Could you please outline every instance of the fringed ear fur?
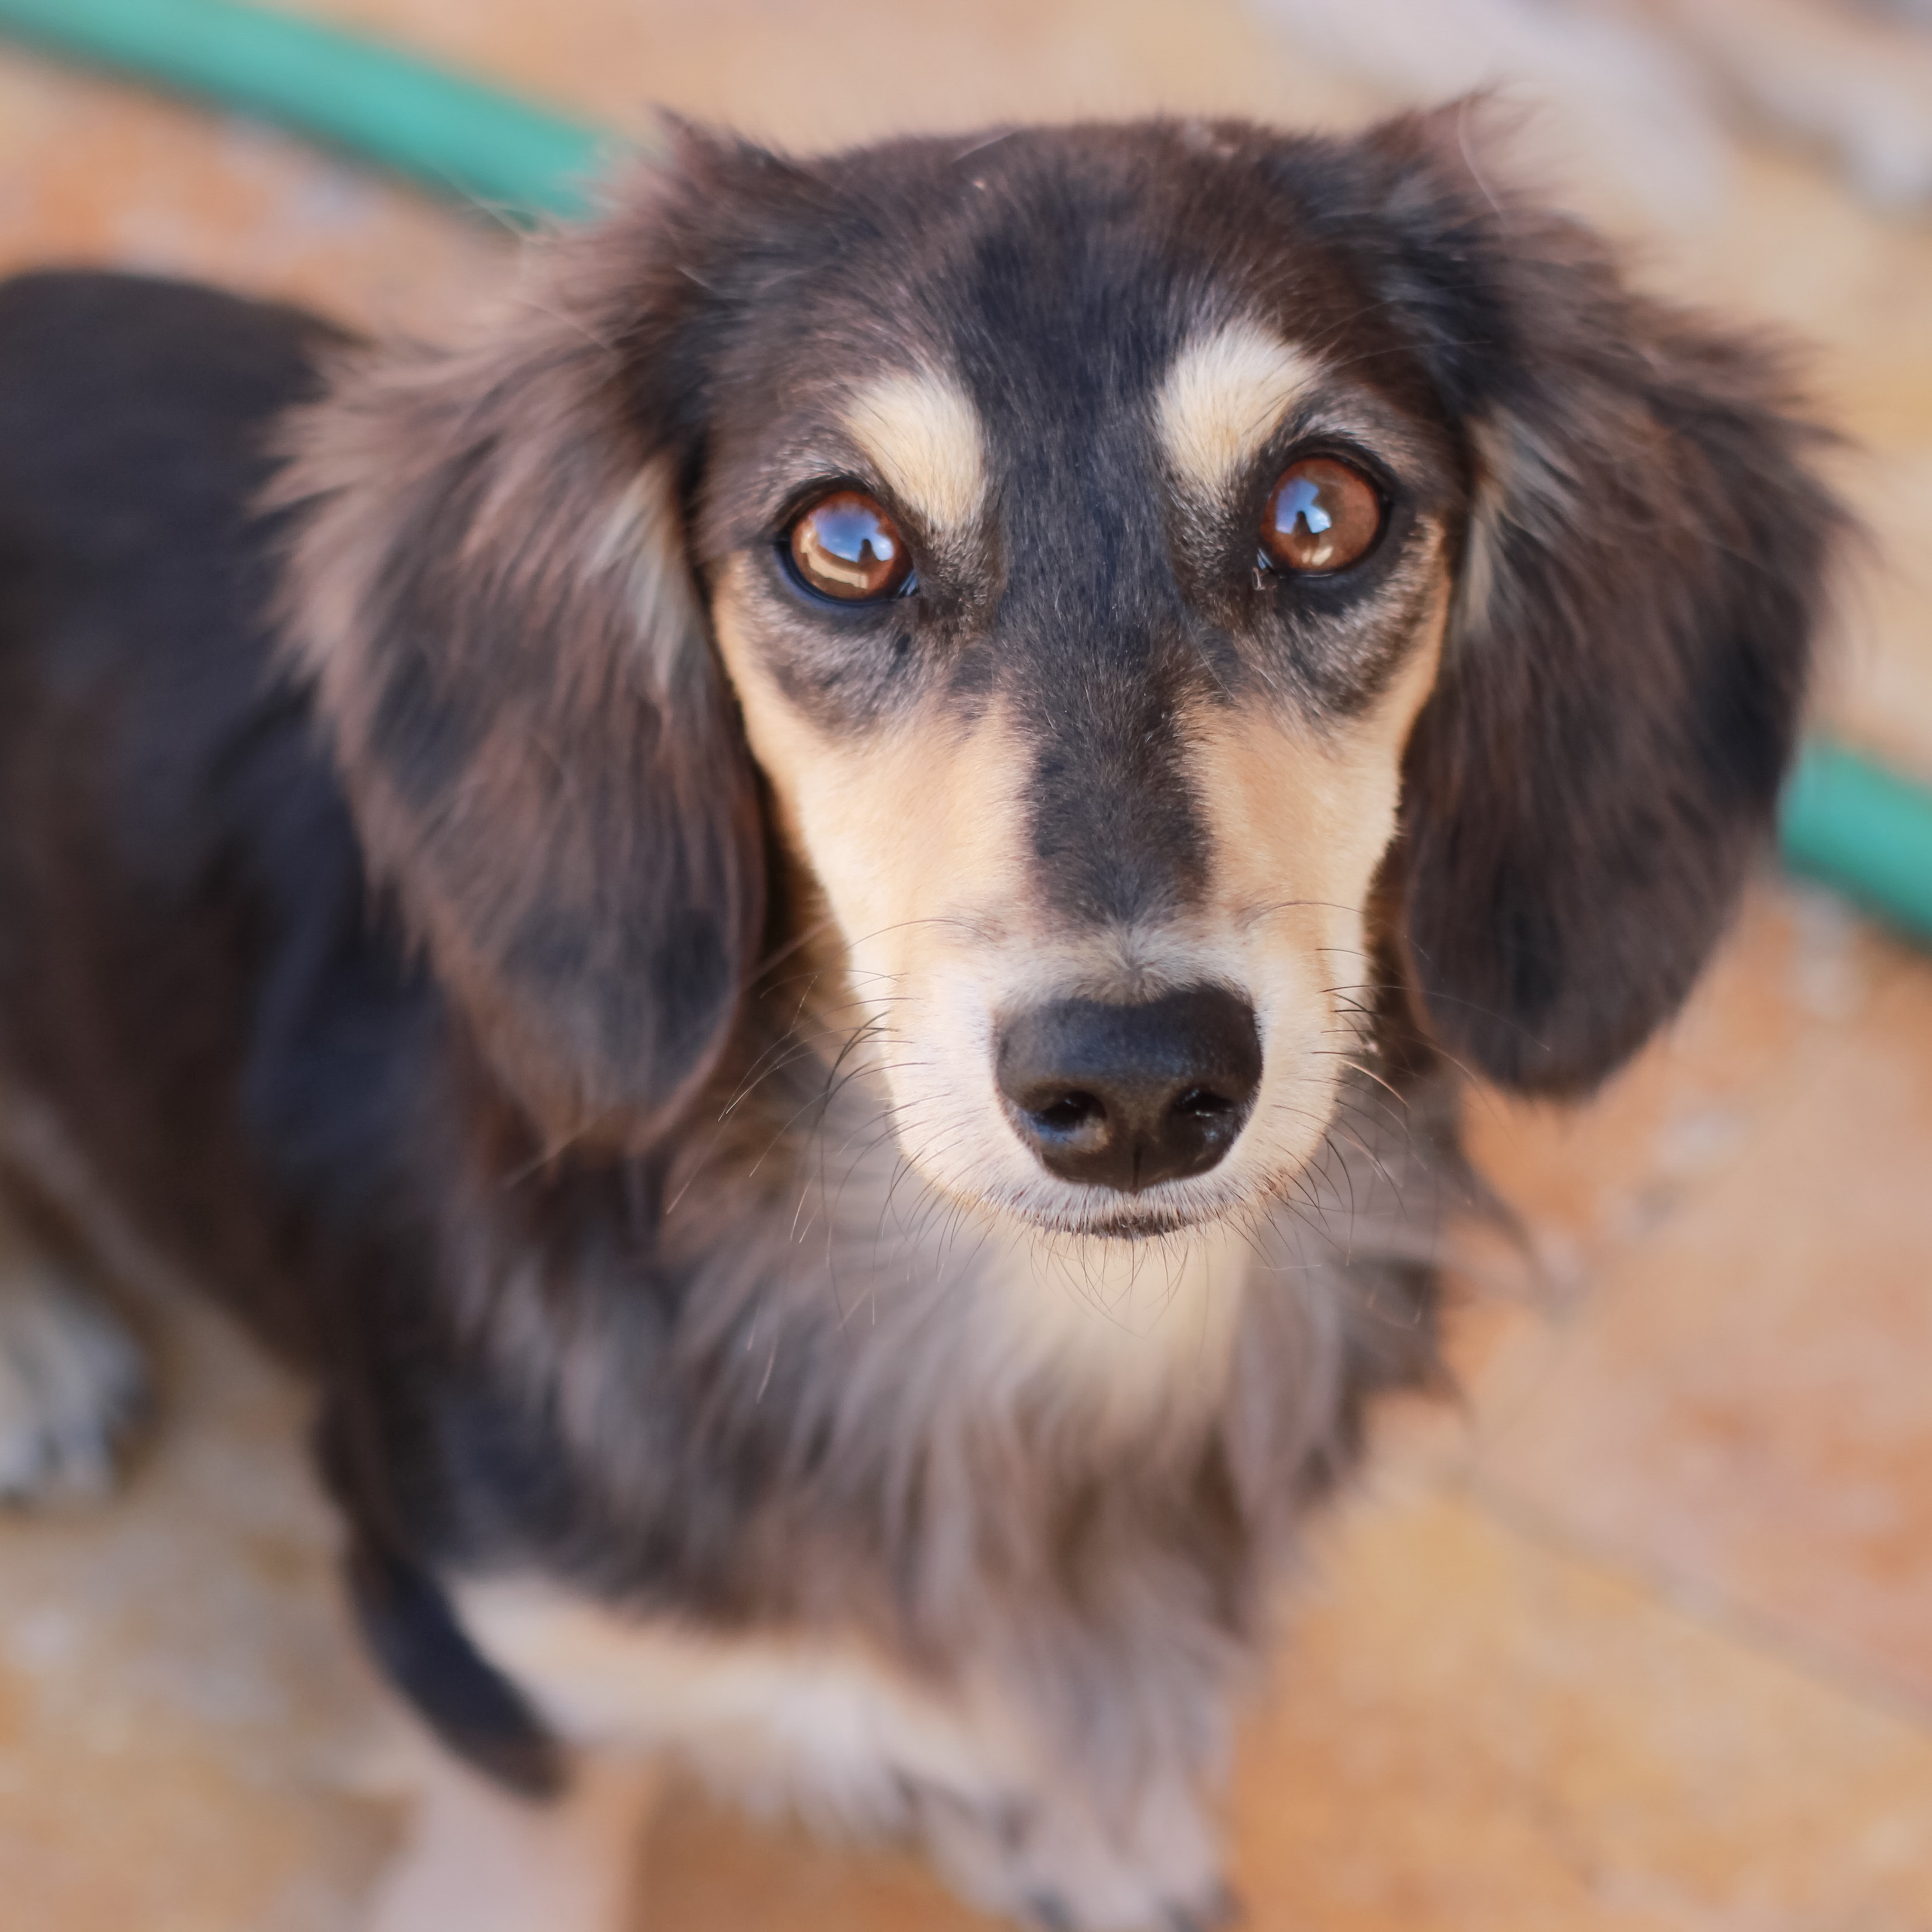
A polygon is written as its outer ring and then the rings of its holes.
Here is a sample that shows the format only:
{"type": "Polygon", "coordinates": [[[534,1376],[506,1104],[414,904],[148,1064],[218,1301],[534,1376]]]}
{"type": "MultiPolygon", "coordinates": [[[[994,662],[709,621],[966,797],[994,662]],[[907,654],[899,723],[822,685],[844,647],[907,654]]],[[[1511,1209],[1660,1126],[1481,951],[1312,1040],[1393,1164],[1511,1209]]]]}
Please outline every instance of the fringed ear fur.
{"type": "Polygon", "coordinates": [[[1473,494],[1459,591],[1441,681],[1413,735],[1405,773],[1408,944],[1433,1029],[1449,1047],[1506,1085],[1555,1093],[1585,1089],[1620,1064],[1678,1005],[1730,916],[1793,752],[1830,560],[1846,519],[1812,467],[1823,439],[1798,411],[1778,353],[1627,290],[1602,245],[1564,218],[1496,198],[1462,159],[1460,114],[1396,122],[1368,139],[1353,246],[1366,272],[1402,318],[1466,439],[1473,494]]]}
{"type": "Polygon", "coordinates": [[[284,602],[291,650],[314,688],[375,876],[390,888],[498,1072],[553,1142],[591,1132],[634,1142],[659,1132],[710,1070],[730,1030],[760,935],[764,880],[758,795],[731,698],[716,663],[681,526],[678,417],[691,409],[686,382],[653,419],[650,363],[638,363],[653,290],[676,285],[654,260],[649,218],[556,246],[543,280],[507,327],[459,353],[362,352],[343,362],[326,398],[291,420],[278,500],[296,513],[284,602]]]}
{"type": "MultiPolygon", "coordinates": [[[[444,356],[362,353],[342,364],[328,397],[295,418],[278,501],[298,512],[287,582],[288,634],[331,732],[365,847],[502,1076],[550,1136],[656,1134],[706,1075],[730,1030],[762,928],[763,872],[756,785],[686,557],[679,494],[702,433],[703,371],[668,352],[706,278],[673,258],[729,223],[734,196],[642,197],[625,221],[560,247],[515,322],[476,347],[444,356]]],[[[1772,354],[1626,290],[1602,248],[1571,223],[1496,196],[1465,163],[1455,111],[1394,123],[1355,144],[1297,144],[1305,184],[1312,145],[1327,153],[1309,225],[1353,260],[1372,298],[1414,343],[1468,452],[1472,504],[1444,673],[1411,740],[1400,850],[1409,957],[1433,1030],[1448,1048],[1506,1084],[1552,1092],[1586,1088],[1618,1064],[1676,1007],[1726,921],[1793,748],[1828,560],[1844,519],[1810,467],[1816,446],[1772,354]]],[[[756,176],[764,158],[718,148],[706,165],[756,176]]]]}

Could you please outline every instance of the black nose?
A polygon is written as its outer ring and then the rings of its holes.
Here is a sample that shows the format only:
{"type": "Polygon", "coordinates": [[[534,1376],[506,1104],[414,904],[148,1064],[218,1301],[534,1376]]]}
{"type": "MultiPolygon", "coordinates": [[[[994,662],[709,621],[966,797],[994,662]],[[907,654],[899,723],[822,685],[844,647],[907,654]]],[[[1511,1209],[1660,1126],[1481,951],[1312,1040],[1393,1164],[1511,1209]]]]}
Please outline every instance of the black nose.
{"type": "Polygon", "coordinates": [[[1002,1028],[998,1048],[998,1078],[1018,1130],[1049,1172],[1063,1178],[1130,1192],[1208,1171],[1220,1160],[1247,1119],[1263,1068],[1253,1010],[1246,1001],[1222,988],[1201,985],[1132,1006],[1071,998],[1022,1014],[1002,1028]]]}

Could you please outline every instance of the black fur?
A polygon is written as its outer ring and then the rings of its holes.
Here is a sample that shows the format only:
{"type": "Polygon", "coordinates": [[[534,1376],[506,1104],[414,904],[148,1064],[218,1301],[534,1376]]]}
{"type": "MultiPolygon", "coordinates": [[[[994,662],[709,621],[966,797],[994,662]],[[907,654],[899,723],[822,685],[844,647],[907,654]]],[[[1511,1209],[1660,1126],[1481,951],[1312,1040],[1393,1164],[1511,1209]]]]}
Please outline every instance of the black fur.
{"type": "Polygon", "coordinates": [[[359,1540],[351,1550],[346,1570],[352,1600],[368,1646],[382,1670],[447,1746],[509,1789],[533,1799],[554,1797],[564,1787],[562,1753],[516,1687],[477,1652],[433,1577],[405,1559],[359,1540]]]}

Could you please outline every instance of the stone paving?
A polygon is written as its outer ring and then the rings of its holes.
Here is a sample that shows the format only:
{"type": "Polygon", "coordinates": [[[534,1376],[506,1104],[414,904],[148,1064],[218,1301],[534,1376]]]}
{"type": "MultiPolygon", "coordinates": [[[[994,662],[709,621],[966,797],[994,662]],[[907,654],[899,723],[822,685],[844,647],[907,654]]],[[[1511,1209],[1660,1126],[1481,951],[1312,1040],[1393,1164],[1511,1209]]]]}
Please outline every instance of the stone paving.
{"type": "MultiPolygon", "coordinates": [[[[1260,1932],[1932,1932],[1932,964],[1767,872],[1720,962],[1680,1023],[1592,1106],[1569,1114],[1477,1096],[1478,1150],[1538,1239],[1541,1274],[1472,1252],[1457,1333],[1466,1401],[1391,1414],[1367,1492],[1324,1528],[1270,1690],[1246,1730],[1233,1803],[1238,1880],[1260,1932]]],[[[207,1312],[154,1310],[167,1413],[124,1495],[59,1518],[0,1522],[0,1927],[20,1932],[344,1932],[397,1824],[391,1720],[346,1636],[330,1579],[330,1526],[301,1460],[304,1400],[207,1312]]],[[[1005,117],[1216,109],[1318,126],[1357,122],[1379,104],[1228,0],[994,0],[949,8],[848,0],[338,0],[315,7],[634,129],[652,100],[801,146],[1005,117]]],[[[88,260],[190,273],[307,301],[362,324],[434,332],[504,280],[507,239],[276,136],[0,51],[0,266],[88,260]]],[[[1574,194],[1640,245],[1649,281],[1798,330],[1815,342],[1820,401],[1857,440],[1843,472],[1876,541],[1847,592],[1827,711],[1838,729],[1932,777],[1932,224],[1879,218],[1798,156],[1744,149],[1722,209],[1665,222],[1586,181],[1574,194]]],[[[942,1932],[979,1922],[897,1854],[820,1849],[782,1826],[750,1826],[678,1795],[650,1850],[651,1923],[669,1932],[942,1932]]]]}

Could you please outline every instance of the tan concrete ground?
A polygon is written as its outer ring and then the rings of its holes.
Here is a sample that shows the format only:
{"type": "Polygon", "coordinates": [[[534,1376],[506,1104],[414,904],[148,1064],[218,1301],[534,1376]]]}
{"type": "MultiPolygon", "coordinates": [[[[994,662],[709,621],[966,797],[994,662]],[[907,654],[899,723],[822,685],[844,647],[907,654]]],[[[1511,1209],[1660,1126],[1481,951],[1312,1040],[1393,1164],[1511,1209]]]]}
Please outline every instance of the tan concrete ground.
{"type": "MultiPolygon", "coordinates": [[[[1461,1346],[1472,1395],[1465,1410],[1394,1416],[1371,1492],[1324,1534],[1293,1642],[1246,1737],[1234,1806],[1239,1880],[1262,1932],[1932,1932],[1932,963],[1868,932],[1822,897],[1766,880],[1717,972],[1679,1027],[1593,1106],[1568,1117],[1485,1099],[1477,1109],[1480,1150],[1541,1239],[1550,1279],[1532,1297],[1518,1270],[1472,1262],[1461,1346]]],[[[0,1523],[0,1927],[6,1932],[344,1932],[395,1824],[382,1785],[382,1707],[345,1636],[328,1577],[328,1524],[300,1462],[302,1401],[206,1315],[177,1310],[159,1322],[169,1413],[125,1497],[69,1518],[0,1523]]],[[[1334,124],[1374,106],[1226,0],[999,0],[965,8],[827,0],[340,0],[322,8],[632,126],[651,99],[802,144],[1004,116],[1213,108],[1334,124]]],[[[0,266],[76,258],[178,269],[304,298],[361,321],[434,329],[502,274],[502,240],[276,137],[0,54],[0,266]]],[[[1653,280],[1800,328],[1820,343],[1819,393],[1864,445],[1845,473],[1879,536],[1878,559],[1846,599],[1846,650],[1828,702],[1840,727],[1932,772],[1932,231],[1865,213],[1800,158],[1748,154],[1724,218],[1642,236],[1653,280]]],[[[680,1797],[652,1846],[652,1922],[667,1932],[894,1932],[974,1923],[911,1864],[748,1828],[680,1797]]]]}

